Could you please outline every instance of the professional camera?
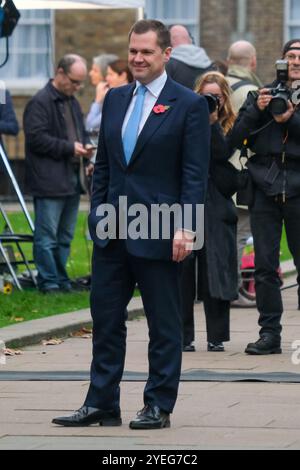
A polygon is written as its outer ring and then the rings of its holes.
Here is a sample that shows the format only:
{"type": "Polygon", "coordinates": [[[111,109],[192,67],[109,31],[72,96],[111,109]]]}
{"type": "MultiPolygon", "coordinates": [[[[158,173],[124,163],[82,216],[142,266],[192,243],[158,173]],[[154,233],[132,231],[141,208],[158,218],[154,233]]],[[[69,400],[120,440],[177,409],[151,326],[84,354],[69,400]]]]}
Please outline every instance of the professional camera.
{"type": "Polygon", "coordinates": [[[288,108],[288,101],[291,97],[291,90],[287,87],[288,77],[288,61],[284,60],[277,60],[275,66],[276,64],[276,70],[278,85],[274,88],[269,89],[272,96],[272,100],[270,102],[268,107],[271,114],[276,115],[282,114],[286,112],[288,108]]]}
{"type": "Polygon", "coordinates": [[[209,112],[210,114],[216,111],[216,109],[218,109],[220,105],[220,102],[218,96],[209,93],[207,94],[203,94],[203,95],[206,99],[208,104],[209,112]]]}

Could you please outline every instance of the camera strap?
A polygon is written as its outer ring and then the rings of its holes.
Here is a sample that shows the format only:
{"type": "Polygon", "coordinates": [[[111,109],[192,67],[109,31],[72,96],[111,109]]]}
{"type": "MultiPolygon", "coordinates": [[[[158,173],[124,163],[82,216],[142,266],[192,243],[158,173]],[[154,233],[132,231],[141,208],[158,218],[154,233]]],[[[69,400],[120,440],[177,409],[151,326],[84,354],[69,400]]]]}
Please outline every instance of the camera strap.
{"type": "MultiPolygon", "coordinates": [[[[249,81],[251,80],[242,79],[240,80],[232,85],[231,84],[231,88],[232,92],[234,92],[240,88],[247,85],[253,85],[253,82],[249,81]]],[[[239,78],[232,75],[228,75],[230,76],[228,77],[239,78]]]]}
{"type": "Polygon", "coordinates": [[[246,137],[243,142],[243,144],[241,148],[239,157],[239,161],[241,168],[241,170],[244,170],[244,166],[242,162],[242,158],[245,158],[247,163],[249,159],[248,152],[248,140],[246,137]]]}
{"type": "Polygon", "coordinates": [[[286,130],[285,136],[283,138],[283,148],[281,156],[281,161],[283,165],[285,163],[286,149],[286,145],[288,138],[288,130],[286,130]]]}

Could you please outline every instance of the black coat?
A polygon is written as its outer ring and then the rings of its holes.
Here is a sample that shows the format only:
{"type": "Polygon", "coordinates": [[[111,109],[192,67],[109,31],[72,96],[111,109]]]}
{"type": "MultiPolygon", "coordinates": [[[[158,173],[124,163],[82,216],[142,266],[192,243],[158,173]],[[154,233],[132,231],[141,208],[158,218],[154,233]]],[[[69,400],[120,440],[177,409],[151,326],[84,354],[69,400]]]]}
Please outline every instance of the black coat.
{"type": "MultiPolygon", "coordinates": [[[[64,116],[64,101],[65,97],[55,89],[50,80],[47,85],[41,90],[30,100],[25,109],[24,116],[25,149],[26,159],[26,183],[33,196],[44,197],[64,197],[75,193],[74,184],[74,167],[72,160],[74,157],[74,144],[68,140],[67,127],[64,116]]],[[[88,136],[85,131],[83,118],[80,106],[75,97],[70,97],[71,108],[76,126],[79,141],[84,144],[88,142],[88,136]]]]}
{"type": "Polygon", "coordinates": [[[193,90],[194,89],[197,78],[208,71],[212,70],[212,66],[205,68],[196,67],[188,65],[183,62],[173,58],[170,58],[169,62],[166,65],[166,70],[168,74],[172,79],[181,84],[193,90]]]}
{"type": "MultiPolygon", "coordinates": [[[[205,245],[208,279],[210,295],[215,298],[225,300],[234,300],[237,296],[237,257],[236,234],[237,215],[235,206],[230,195],[225,195],[224,187],[217,183],[223,179],[227,179],[226,188],[229,189],[229,174],[228,159],[230,156],[230,152],[228,144],[218,124],[212,126],[212,146],[210,170],[210,175],[205,206],[205,245]]],[[[232,192],[234,192],[235,178],[236,173],[234,168],[232,171],[232,192]]],[[[201,291],[201,285],[199,285],[198,294],[199,298],[202,298],[201,291]]]]}
{"type": "MultiPolygon", "coordinates": [[[[248,138],[248,146],[255,155],[251,157],[248,163],[248,167],[254,183],[266,194],[270,196],[284,193],[288,196],[300,195],[300,109],[297,107],[291,118],[285,123],[277,123],[268,109],[260,111],[256,103],[256,97],[250,94],[240,111],[231,134],[232,144],[236,147],[241,148],[245,138],[248,138]],[[284,159],[281,155],[285,152],[284,159]]],[[[275,86],[276,82],[271,85],[275,86]]]]}

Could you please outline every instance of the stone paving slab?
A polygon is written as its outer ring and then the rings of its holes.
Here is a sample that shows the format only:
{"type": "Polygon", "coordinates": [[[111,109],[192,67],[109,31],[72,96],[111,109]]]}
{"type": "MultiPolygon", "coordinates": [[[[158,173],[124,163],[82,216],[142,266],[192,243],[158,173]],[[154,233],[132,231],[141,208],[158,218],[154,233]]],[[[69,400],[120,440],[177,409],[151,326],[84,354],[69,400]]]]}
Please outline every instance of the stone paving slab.
{"type": "MultiPolygon", "coordinates": [[[[300,401],[299,384],[279,383],[184,382],[180,384],[178,400],[174,413],[171,418],[171,428],[166,430],[134,431],[129,429],[128,423],[142,405],[143,382],[121,382],[121,405],[124,425],[116,428],[102,428],[96,425],[85,428],[64,428],[51,424],[51,418],[72,411],[81,405],[88,388],[88,381],[33,382],[3,381],[0,385],[0,449],[147,449],[187,449],[300,449],[300,401]]],[[[292,362],[292,342],[300,339],[300,312],[296,310],[297,302],[296,289],[284,291],[284,302],[286,309],[283,319],[283,355],[261,356],[246,356],[243,351],[247,342],[258,339],[257,312],[253,309],[232,309],[232,335],[224,353],[206,352],[206,338],[204,316],[201,305],[196,306],[196,352],[183,354],[183,371],[198,369],[225,372],[283,372],[300,373],[300,366],[292,362]]],[[[8,357],[6,365],[0,366],[0,370],[10,371],[89,370],[91,354],[91,339],[69,338],[59,345],[53,346],[36,345],[25,347],[21,356],[8,357]]],[[[125,367],[126,371],[147,372],[147,330],[145,318],[128,322],[128,347],[125,367]]]]}

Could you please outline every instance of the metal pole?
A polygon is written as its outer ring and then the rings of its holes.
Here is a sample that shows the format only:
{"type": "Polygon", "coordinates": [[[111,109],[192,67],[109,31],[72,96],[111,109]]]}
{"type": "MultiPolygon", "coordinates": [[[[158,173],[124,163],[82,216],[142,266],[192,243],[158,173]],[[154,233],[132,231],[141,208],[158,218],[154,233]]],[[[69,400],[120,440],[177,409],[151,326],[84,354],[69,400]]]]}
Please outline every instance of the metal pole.
{"type": "Polygon", "coordinates": [[[32,231],[33,233],[34,231],[34,224],[28,211],[22,194],[19,186],[11,169],[9,162],[5,153],[2,145],[0,143],[0,155],[4,164],[4,165],[12,183],[18,197],[21,206],[25,216],[32,231]]]}
{"type": "Polygon", "coordinates": [[[237,31],[240,36],[242,36],[246,33],[247,23],[247,0],[238,0],[237,11],[237,31]]]}
{"type": "Polygon", "coordinates": [[[142,7],[140,7],[137,9],[136,16],[137,21],[144,19],[144,8],[142,7]]]}

